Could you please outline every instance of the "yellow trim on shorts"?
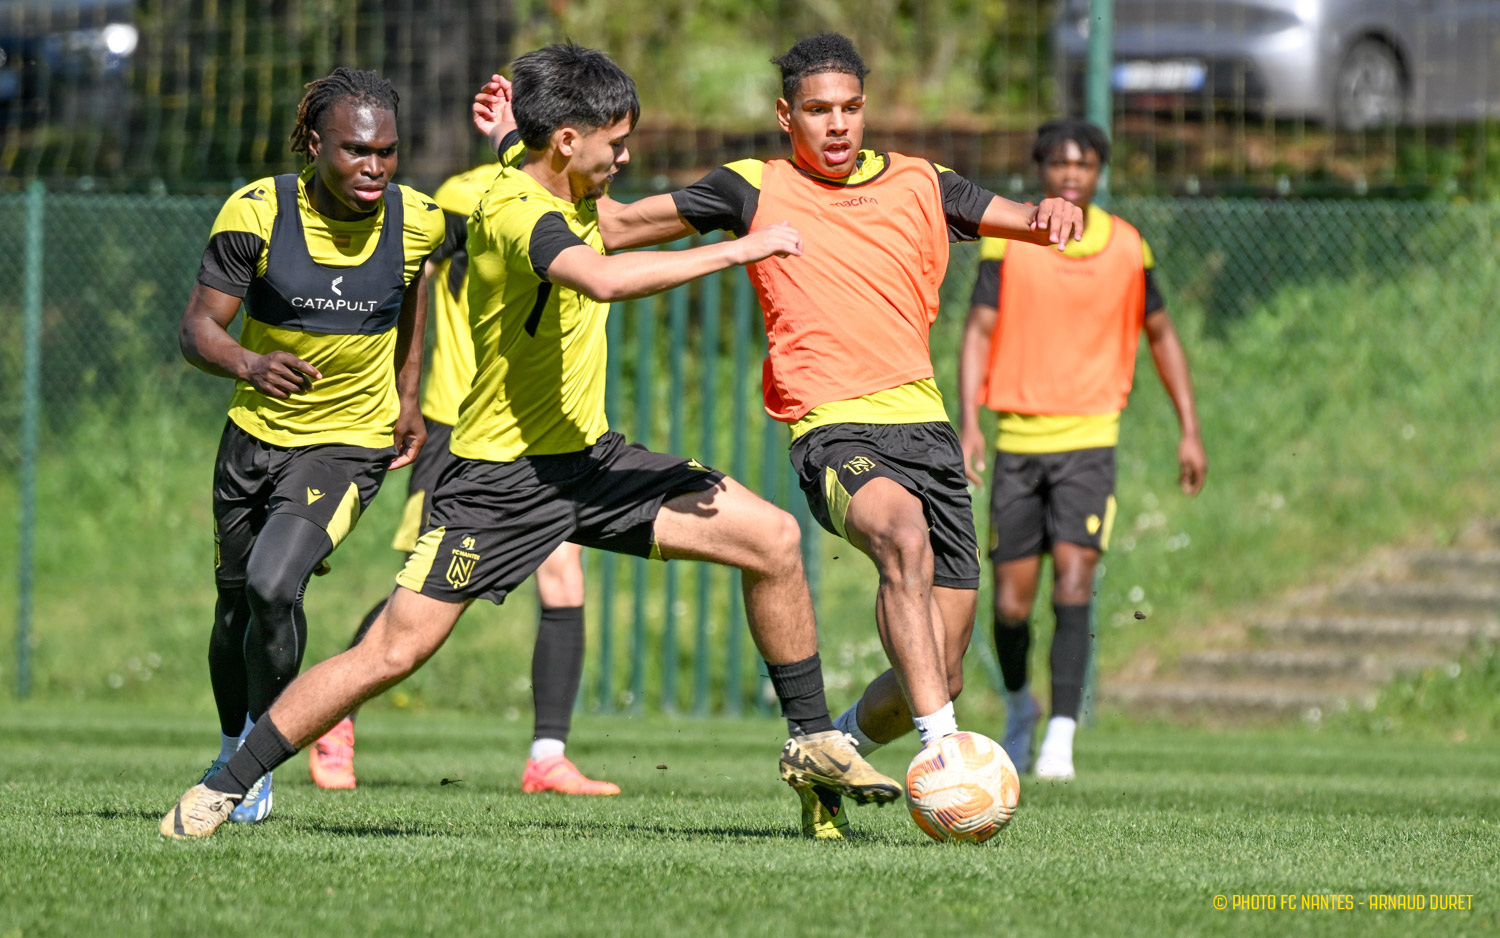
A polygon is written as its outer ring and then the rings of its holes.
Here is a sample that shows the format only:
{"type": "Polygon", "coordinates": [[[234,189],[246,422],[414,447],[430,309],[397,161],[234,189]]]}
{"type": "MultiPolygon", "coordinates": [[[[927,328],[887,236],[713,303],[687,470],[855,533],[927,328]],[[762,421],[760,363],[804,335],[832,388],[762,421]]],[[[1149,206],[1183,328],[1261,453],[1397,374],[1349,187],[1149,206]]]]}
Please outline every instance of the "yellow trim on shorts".
{"type": "Polygon", "coordinates": [[[425,503],[425,490],[419,490],[409,494],[403,509],[402,515],[392,542],[392,547],[404,553],[411,553],[415,548],[425,520],[422,509],[425,503]]]}
{"type": "Polygon", "coordinates": [[[826,502],[830,518],[839,535],[847,539],[846,526],[846,517],[852,496],[842,484],[835,469],[831,467],[825,467],[824,490],[826,502]]]}
{"type": "Polygon", "coordinates": [[[360,492],[357,483],[350,483],[341,501],[325,529],[334,549],[345,539],[357,522],[361,513],[360,492]]]}
{"type": "Polygon", "coordinates": [[[1107,552],[1117,512],[1117,502],[1114,495],[1110,494],[1107,498],[1106,509],[1100,537],[1100,550],[1107,552]]]}
{"type": "Polygon", "coordinates": [[[419,539],[408,557],[407,562],[396,578],[397,584],[420,594],[435,562],[438,548],[446,532],[445,526],[427,531],[419,539]]]}

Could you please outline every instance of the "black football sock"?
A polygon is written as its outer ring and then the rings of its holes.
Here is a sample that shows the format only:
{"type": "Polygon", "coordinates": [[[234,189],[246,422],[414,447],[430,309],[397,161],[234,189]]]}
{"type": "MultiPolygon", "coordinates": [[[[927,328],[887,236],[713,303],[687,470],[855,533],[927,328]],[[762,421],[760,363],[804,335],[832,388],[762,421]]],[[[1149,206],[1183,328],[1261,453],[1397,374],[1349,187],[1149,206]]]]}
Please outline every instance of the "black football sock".
{"type": "Polygon", "coordinates": [[[1083,683],[1090,651],[1090,605],[1053,605],[1057,623],[1051,652],[1052,686],[1052,716],[1077,719],[1080,707],[1083,683]]]}
{"type": "Polygon", "coordinates": [[[243,797],[260,778],[291,758],[298,752],[274,725],[268,715],[264,715],[256,723],[240,748],[230,760],[226,768],[205,780],[205,785],[210,789],[232,795],[243,797]]]}
{"type": "Polygon", "coordinates": [[[768,675],[781,705],[782,713],[787,721],[790,735],[796,736],[834,730],[833,724],[826,704],[823,678],[819,654],[815,653],[809,658],[789,664],[767,664],[768,675]]]}
{"type": "Polygon", "coordinates": [[[535,718],[534,739],[553,739],[566,742],[570,730],[571,716],[577,699],[585,653],[584,611],[582,607],[544,608],[541,612],[532,662],[532,688],[535,718]]]}
{"type": "Polygon", "coordinates": [[[1029,619],[1006,620],[997,615],[993,627],[995,647],[1004,685],[1007,691],[1014,693],[1025,687],[1028,677],[1028,661],[1031,639],[1029,619]]]}

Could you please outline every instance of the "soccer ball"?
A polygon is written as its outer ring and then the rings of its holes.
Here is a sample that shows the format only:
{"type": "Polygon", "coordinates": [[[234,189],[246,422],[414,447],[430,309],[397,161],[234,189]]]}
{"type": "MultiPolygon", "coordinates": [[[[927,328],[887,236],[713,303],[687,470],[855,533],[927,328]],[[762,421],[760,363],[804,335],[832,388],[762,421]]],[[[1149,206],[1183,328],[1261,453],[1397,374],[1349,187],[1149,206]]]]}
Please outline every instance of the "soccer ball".
{"type": "Polygon", "coordinates": [[[906,777],[906,800],[911,814],[917,825],[934,840],[981,843],[989,839],[1010,821],[1018,801],[1020,782],[1011,759],[996,742],[978,733],[960,732],[934,741],[923,748],[910,764],[906,777]]]}

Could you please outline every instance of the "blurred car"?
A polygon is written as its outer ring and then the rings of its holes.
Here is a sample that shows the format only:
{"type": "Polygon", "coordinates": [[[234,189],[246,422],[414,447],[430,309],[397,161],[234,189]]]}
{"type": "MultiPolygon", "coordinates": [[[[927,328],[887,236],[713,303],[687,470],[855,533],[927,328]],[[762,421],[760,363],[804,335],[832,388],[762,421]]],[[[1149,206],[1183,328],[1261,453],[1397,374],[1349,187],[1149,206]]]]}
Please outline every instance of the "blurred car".
{"type": "Polygon", "coordinates": [[[117,106],[129,62],[138,45],[139,34],[134,22],[134,0],[0,0],[0,127],[37,124],[52,116],[93,118],[108,117],[107,108],[117,106]]]}
{"type": "MultiPolygon", "coordinates": [[[[1115,0],[1113,90],[1129,110],[1243,111],[1270,117],[1302,117],[1355,129],[1393,123],[1478,119],[1500,115],[1500,0],[1115,0]]],[[[1052,35],[1061,107],[1069,114],[1083,111],[1089,22],[1089,0],[1062,0],[1052,35]]]]}

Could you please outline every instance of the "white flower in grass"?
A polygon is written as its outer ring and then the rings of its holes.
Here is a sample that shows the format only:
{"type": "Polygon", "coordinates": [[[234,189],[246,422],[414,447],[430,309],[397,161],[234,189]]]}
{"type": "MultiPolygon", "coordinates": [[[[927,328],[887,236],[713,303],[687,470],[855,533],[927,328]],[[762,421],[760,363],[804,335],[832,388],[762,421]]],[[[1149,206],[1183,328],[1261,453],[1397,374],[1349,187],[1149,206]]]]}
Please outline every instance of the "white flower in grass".
{"type": "Polygon", "coordinates": [[[1128,600],[1132,603],[1141,603],[1145,598],[1145,590],[1139,584],[1131,587],[1127,595],[1128,600]]]}

